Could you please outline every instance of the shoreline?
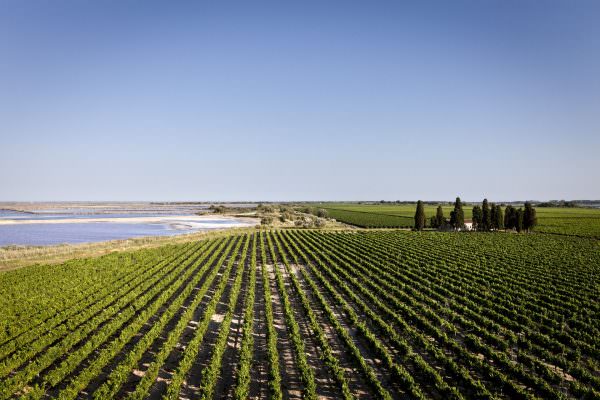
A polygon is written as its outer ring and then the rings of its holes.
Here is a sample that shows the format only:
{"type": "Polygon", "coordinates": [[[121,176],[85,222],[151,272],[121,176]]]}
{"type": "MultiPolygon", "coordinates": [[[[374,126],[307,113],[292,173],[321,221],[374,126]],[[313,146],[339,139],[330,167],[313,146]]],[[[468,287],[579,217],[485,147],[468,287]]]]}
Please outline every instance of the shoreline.
{"type": "MultiPolygon", "coordinates": [[[[239,221],[239,224],[231,224],[230,227],[236,227],[251,226],[260,223],[256,218],[246,217],[232,217],[220,215],[171,215],[167,216],[145,217],[126,217],[120,218],[108,217],[86,218],[36,219],[0,219],[0,226],[5,225],[47,224],[61,224],[84,223],[128,223],[137,224],[141,223],[150,224],[168,224],[187,223],[201,223],[207,221],[239,221]]],[[[205,228],[215,228],[223,226],[218,222],[213,224],[207,223],[205,228]]]]}
{"type": "Polygon", "coordinates": [[[34,265],[44,265],[60,263],[76,258],[82,258],[97,257],[111,253],[131,251],[147,248],[152,248],[169,245],[174,245],[237,233],[252,232],[257,228],[252,226],[204,230],[169,236],[148,236],[125,239],[120,239],[97,242],[91,242],[72,244],[38,245],[19,245],[0,247],[0,274],[13,270],[34,265]]]}

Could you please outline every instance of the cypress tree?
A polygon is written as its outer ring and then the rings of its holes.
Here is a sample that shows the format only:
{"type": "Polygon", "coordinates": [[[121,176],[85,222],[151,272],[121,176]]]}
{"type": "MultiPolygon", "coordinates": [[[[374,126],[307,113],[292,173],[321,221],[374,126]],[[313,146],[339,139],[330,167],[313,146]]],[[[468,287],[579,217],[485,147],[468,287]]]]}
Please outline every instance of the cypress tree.
{"type": "Polygon", "coordinates": [[[536,211],[529,202],[525,202],[524,206],[525,208],[523,214],[523,228],[527,231],[533,230],[533,229],[537,223],[536,211]]]}
{"type": "Polygon", "coordinates": [[[497,227],[496,212],[497,211],[496,206],[494,203],[490,203],[490,222],[489,229],[491,230],[495,230],[499,227],[497,227]]]}
{"type": "Polygon", "coordinates": [[[517,227],[518,218],[517,211],[519,211],[515,208],[512,209],[511,219],[511,223],[512,229],[516,229],[517,227]]]}
{"type": "Polygon", "coordinates": [[[479,230],[481,222],[482,222],[482,210],[480,206],[477,205],[473,207],[472,213],[473,229],[478,230],[479,230]]]}
{"type": "Polygon", "coordinates": [[[537,216],[536,209],[532,207],[531,210],[531,212],[529,218],[529,229],[530,231],[534,229],[538,222],[537,220],[537,216]]]}
{"type": "Polygon", "coordinates": [[[417,203],[416,211],[414,219],[415,219],[415,229],[421,231],[425,226],[425,216],[423,204],[421,200],[420,199],[417,203]]]}
{"type": "Polygon", "coordinates": [[[504,229],[504,218],[502,209],[500,205],[497,205],[496,208],[496,214],[495,212],[496,218],[496,222],[495,224],[497,229],[504,229]]]}
{"type": "Polygon", "coordinates": [[[445,220],[443,210],[441,205],[439,205],[437,209],[435,218],[436,220],[436,228],[439,228],[443,226],[445,222],[445,220]]]}
{"type": "Polygon", "coordinates": [[[514,221],[517,232],[521,232],[523,229],[523,218],[524,214],[522,209],[520,208],[516,211],[514,221]]]}
{"type": "Polygon", "coordinates": [[[464,228],[464,212],[462,208],[462,203],[459,197],[457,197],[454,206],[454,223],[452,224],[455,229],[459,230],[464,228]]]}
{"type": "Polygon", "coordinates": [[[488,202],[487,198],[483,200],[482,209],[482,217],[481,230],[486,231],[490,229],[491,221],[490,211],[488,202]]]}
{"type": "Polygon", "coordinates": [[[515,227],[514,224],[514,212],[515,210],[513,206],[509,205],[506,208],[505,212],[504,221],[504,228],[507,229],[511,229],[511,230],[515,227]]]}

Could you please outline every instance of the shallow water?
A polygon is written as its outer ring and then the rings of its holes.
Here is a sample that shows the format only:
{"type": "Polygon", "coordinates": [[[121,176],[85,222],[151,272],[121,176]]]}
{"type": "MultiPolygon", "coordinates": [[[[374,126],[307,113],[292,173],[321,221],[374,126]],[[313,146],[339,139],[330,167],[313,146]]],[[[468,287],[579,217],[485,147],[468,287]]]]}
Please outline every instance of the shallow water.
{"type": "Polygon", "coordinates": [[[76,218],[83,219],[100,217],[114,219],[114,222],[50,223],[34,223],[7,225],[0,225],[0,246],[15,245],[50,245],[54,244],[96,242],[146,236],[166,236],[220,228],[234,227],[244,223],[236,219],[226,220],[214,219],[198,221],[186,221],[185,217],[175,220],[158,223],[127,223],[119,222],[119,219],[129,217],[156,217],[158,214],[144,213],[133,213],[92,215],[70,214],[66,213],[45,215],[15,212],[10,210],[0,210],[0,219],[23,220],[39,220],[76,218]]]}
{"type": "Polygon", "coordinates": [[[118,218],[141,217],[151,217],[175,215],[182,215],[180,214],[169,212],[164,213],[138,212],[133,213],[129,212],[113,212],[85,213],[75,212],[71,213],[62,211],[63,212],[52,211],[52,212],[41,210],[35,212],[37,213],[22,212],[11,210],[4,210],[0,209],[0,219],[21,220],[44,220],[65,219],[76,218],[81,219],[104,218],[118,218]]]}

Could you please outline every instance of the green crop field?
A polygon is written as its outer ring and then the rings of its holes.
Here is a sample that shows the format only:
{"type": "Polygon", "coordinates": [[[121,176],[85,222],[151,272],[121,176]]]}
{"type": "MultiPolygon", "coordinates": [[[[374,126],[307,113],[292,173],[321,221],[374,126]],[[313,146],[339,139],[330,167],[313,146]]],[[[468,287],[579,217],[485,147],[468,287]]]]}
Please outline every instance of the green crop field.
{"type": "MultiPolygon", "coordinates": [[[[600,398],[600,245],[591,239],[551,235],[472,234],[398,231],[365,231],[259,230],[255,232],[71,261],[55,265],[37,265],[0,273],[0,398],[165,398],[309,398],[525,399],[600,398]]],[[[588,219],[588,214],[573,211],[573,218],[588,219]]]]}
{"type": "MultiPolygon", "coordinates": [[[[316,207],[328,210],[329,216],[345,223],[362,227],[379,228],[411,228],[414,224],[415,205],[397,204],[323,204],[316,207]]],[[[539,232],[600,238],[600,209],[584,208],[537,208],[538,225],[535,230],[539,232]]],[[[425,205],[425,211],[427,218],[435,215],[437,206],[425,205]]],[[[472,206],[463,206],[466,218],[471,218],[472,206]]],[[[454,206],[445,205],[443,208],[445,216],[448,217],[454,206]]]]}

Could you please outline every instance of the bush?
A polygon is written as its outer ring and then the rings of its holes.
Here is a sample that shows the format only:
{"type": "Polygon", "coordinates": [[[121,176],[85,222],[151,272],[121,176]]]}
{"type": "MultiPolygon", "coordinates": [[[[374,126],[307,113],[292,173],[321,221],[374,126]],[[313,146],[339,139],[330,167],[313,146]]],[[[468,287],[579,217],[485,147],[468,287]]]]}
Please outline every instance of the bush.
{"type": "Polygon", "coordinates": [[[273,217],[269,216],[266,216],[261,218],[261,225],[271,225],[273,222],[273,217]]]}
{"type": "Polygon", "coordinates": [[[270,205],[266,205],[260,204],[257,207],[257,211],[261,211],[265,213],[273,213],[274,211],[274,207],[270,205]]]}
{"type": "Polygon", "coordinates": [[[317,228],[323,228],[326,224],[326,220],[325,220],[321,218],[317,218],[314,222],[314,226],[317,228]]]}
{"type": "Polygon", "coordinates": [[[283,212],[280,217],[280,221],[283,222],[290,220],[289,221],[295,220],[294,219],[294,217],[292,213],[287,212],[283,212]]]}
{"type": "Polygon", "coordinates": [[[318,209],[316,212],[317,217],[323,218],[327,218],[328,217],[328,213],[327,210],[323,209],[318,209]]]}
{"type": "MultiPolygon", "coordinates": [[[[318,222],[319,219],[314,217],[303,217],[296,220],[295,221],[295,225],[296,227],[307,228],[311,228],[317,226],[318,222]]],[[[322,221],[323,225],[324,225],[325,221],[322,221]]]]}
{"type": "Polygon", "coordinates": [[[226,212],[228,208],[222,205],[211,205],[209,208],[209,210],[211,210],[215,213],[222,214],[226,212]]]}

